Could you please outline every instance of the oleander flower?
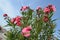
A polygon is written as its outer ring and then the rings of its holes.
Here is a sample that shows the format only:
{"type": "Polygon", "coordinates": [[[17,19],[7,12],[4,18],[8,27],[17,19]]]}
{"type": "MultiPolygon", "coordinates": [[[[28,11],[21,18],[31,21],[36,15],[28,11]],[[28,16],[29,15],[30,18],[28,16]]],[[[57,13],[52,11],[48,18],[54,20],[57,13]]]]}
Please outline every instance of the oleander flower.
{"type": "Polygon", "coordinates": [[[16,23],[17,26],[21,26],[22,25],[20,21],[16,23]]]}
{"type": "Polygon", "coordinates": [[[30,35],[30,32],[32,28],[31,26],[28,26],[22,29],[22,35],[26,37],[30,37],[31,33],[30,35]]]}
{"type": "Polygon", "coordinates": [[[56,11],[56,7],[53,5],[48,5],[48,9],[49,7],[50,11],[55,12],[56,11]]]}
{"type": "Polygon", "coordinates": [[[41,10],[42,8],[38,6],[36,10],[41,10]]]}
{"type": "Polygon", "coordinates": [[[13,18],[10,20],[12,24],[13,23],[15,22],[15,18],[13,18]]]}
{"type": "Polygon", "coordinates": [[[37,11],[37,15],[40,15],[40,10],[41,12],[42,8],[38,6],[36,10],[37,11]]]}
{"type": "Polygon", "coordinates": [[[16,17],[11,19],[11,23],[16,24],[18,26],[22,25],[21,24],[21,20],[20,22],[21,18],[22,17],[18,16],[16,17]]]}
{"type": "Polygon", "coordinates": [[[50,13],[50,9],[46,7],[46,9],[45,7],[43,11],[45,12],[43,13],[49,14],[50,13]]]}
{"type": "Polygon", "coordinates": [[[3,14],[3,17],[9,16],[7,14],[3,14]]]}
{"type": "Polygon", "coordinates": [[[23,17],[18,16],[16,17],[15,18],[15,23],[19,22],[22,18],[23,17]]]}
{"type": "Polygon", "coordinates": [[[22,6],[21,11],[24,11],[28,9],[30,7],[26,6],[22,6]]]}
{"type": "Polygon", "coordinates": [[[9,19],[9,16],[7,14],[3,14],[4,19],[7,20],[9,19]]]}
{"type": "Polygon", "coordinates": [[[49,18],[48,20],[48,16],[44,16],[43,19],[44,22],[48,22],[49,18]]]}

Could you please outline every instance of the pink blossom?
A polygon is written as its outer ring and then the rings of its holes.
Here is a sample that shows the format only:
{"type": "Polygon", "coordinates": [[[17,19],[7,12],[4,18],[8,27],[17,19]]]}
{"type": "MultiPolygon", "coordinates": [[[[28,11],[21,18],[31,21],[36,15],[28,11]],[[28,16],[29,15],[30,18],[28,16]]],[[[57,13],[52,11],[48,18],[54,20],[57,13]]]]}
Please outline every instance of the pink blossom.
{"type": "Polygon", "coordinates": [[[48,9],[49,7],[50,11],[54,11],[52,12],[56,11],[56,7],[53,5],[48,5],[48,9]]]}
{"type": "Polygon", "coordinates": [[[48,22],[49,18],[48,20],[48,16],[44,16],[43,20],[44,22],[48,22]]]}
{"type": "Polygon", "coordinates": [[[46,14],[50,13],[50,9],[46,7],[44,10],[44,11],[46,14]]]}
{"type": "Polygon", "coordinates": [[[21,20],[21,16],[17,16],[14,18],[19,19],[21,20]]]}
{"type": "Polygon", "coordinates": [[[12,19],[11,18],[11,23],[18,25],[16,26],[21,26],[21,18],[22,17],[18,16],[16,17],[12,19]]]}
{"type": "Polygon", "coordinates": [[[30,26],[28,26],[26,27],[29,32],[32,28],[31,26],[30,26]]]}
{"type": "Polygon", "coordinates": [[[5,14],[3,16],[5,17],[9,15],[5,14]]]}
{"type": "Polygon", "coordinates": [[[11,19],[11,22],[14,23],[15,22],[15,18],[11,19]]]}
{"type": "Polygon", "coordinates": [[[26,37],[29,37],[30,36],[30,32],[32,28],[31,26],[28,26],[22,29],[22,35],[26,37]]]}
{"type": "Polygon", "coordinates": [[[53,11],[57,11],[56,10],[55,6],[53,6],[51,7],[53,11]]]}
{"type": "Polygon", "coordinates": [[[28,26],[24,28],[23,29],[22,31],[23,33],[27,31],[31,31],[32,27],[30,26],[28,26]]]}
{"type": "Polygon", "coordinates": [[[21,18],[22,17],[18,16],[16,17],[15,18],[15,23],[19,22],[21,19],[21,18]]]}
{"type": "Polygon", "coordinates": [[[37,10],[41,10],[41,6],[40,8],[38,5],[37,10]]]}
{"type": "Polygon", "coordinates": [[[26,6],[23,6],[21,9],[21,11],[24,11],[30,7],[26,6]]]}
{"type": "Polygon", "coordinates": [[[20,21],[16,23],[17,26],[21,26],[21,22],[20,21]]]}
{"type": "Polygon", "coordinates": [[[42,8],[38,6],[36,10],[37,11],[37,15],[40,15],[40,10],[41,12],[42,8]]]}
{"type": "Polygon", "coordinates": [[[24,34],[25,37],[30,37],[31,33],[30,35],[30,31],[26,31],[24,34]]]}

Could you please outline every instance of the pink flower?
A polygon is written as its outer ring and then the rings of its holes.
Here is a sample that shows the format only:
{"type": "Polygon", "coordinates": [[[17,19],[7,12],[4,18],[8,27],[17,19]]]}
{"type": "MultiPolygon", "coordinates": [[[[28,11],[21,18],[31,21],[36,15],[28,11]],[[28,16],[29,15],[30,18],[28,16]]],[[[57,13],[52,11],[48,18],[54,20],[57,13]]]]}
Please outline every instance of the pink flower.
{"type": "Polygon", "coordinates": [[[9,15],[5,14],[3,16],[5,17],[9,15]]]}
{"type": "Polygon", "coordinates": [[[16,17],[12,19],[11,18],[11,23],[18,25],[16,26],[21,26],[21,18],[22,17],[18,16],[16,17]]]}
{"type": "Polygon", "coordinates": [[[18,16],[16,17],[15,18],[15,23],[19,22],[22,18],[23,17],[18,16]]]}
{"type": "Polygon", "coordinates": [[[40,15],[40,10],[41,12],[42,8],[38,6],[36,10],[37,11],[37,15],[40,15]]]}
{"type": "Polygon", "coordinates": [[[7,20],[9,19],[9,16],[7,14],[3,14],[4,19],[7,20]]]}
{"type": "Polygon", "coordinates": [[[50,13],[50,9],[46,7],[43,11],[47,14],[50,13]]]}
{"type": "Polygon", "coordinates": [[[48,20],[48,16],[44,16],[43,20],[44,22],[48,22],[49,18],[48,20]]]}
{"type": "Polygon", "coordinates": [[[26,6],[23,6],[21,9],[21,11],[24,11],[28,9],[30,7],[26,6]]]}
{"type": "Polygon", "coordinates": [[[19,16],[18,17],[17,15],[16,20],[21,20],[23,18],[19,16]]]}
{"type": "Polygon", "coordinates": [[[29,37],[30,36],[30,32],[32,28],[31,26],[28,26],[22,29],[22,35],[26,37],[29,37]]]}
{"type": "Polygon", "coordinates": [[[14,23],[15,22],[15,18],[13,18],[12,20],[11,18],[11,23],[14,23]]]}
{"type": "Polygon", "coordinates": [[[53,6],[51,7],[53,11],[57,11],[56,10],[55,6],[53,6]]]}
{"type": "Polygon", "coordinates": [[[56,7],[53,5],[48,5],[48,8],[51,9],[49,10],[53,12],[56,11],[56,7]]]}
{"type": "Polygon", "coordinates": [[[31,31],[32,27],[30,26],[26,26],[28,27],[23,28],[22,32],[24,33],[26,31],[31,31]]]}
{"type": "Polygon", "coordinates": [[[21,34],[26,37],[30,37],[31,33],[30,35],[30,31],[27,31],[24,33],[21,34]]]}
{"type": "Polygon", "coordinates": [[[41,10],[41,6],[40,8],[38,5],[37,10],[41,10]]]}
{"type": "Polygon", "coordinates": [[[16,23],[17,26],[21,26],[21,22],[20,21],[16,23]]]}

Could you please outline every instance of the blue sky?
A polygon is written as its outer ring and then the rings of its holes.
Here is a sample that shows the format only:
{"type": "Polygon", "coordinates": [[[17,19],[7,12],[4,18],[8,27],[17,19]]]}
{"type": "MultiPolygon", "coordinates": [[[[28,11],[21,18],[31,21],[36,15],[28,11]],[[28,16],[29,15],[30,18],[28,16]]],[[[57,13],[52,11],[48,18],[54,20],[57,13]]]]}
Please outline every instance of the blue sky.
{"type": "MultiPolygon", "coordinates": [[[[47,6],[48,4],[52,4],[56,6],[56,12],[54,14],[53,19],[58,18],[60,19],[60,3],[59,5],[60,1],[58,0],[0,0],[0,25],[5,25],[5,22],[2,15],[5,13],[7,13],[11,18],[16,16],[17,15],[22,15],[19,13],[19,9],[23,6],[29,6],[33,9],[36,9],[37,6],[39,6],[43,8],[47,6]]],[[[57,25],[56,30],[60,29],[60,20],[57,20],[56,23],[57,25]]],[[[56,33],[57,33],[57,32],[56,31],[56,33]]]]}

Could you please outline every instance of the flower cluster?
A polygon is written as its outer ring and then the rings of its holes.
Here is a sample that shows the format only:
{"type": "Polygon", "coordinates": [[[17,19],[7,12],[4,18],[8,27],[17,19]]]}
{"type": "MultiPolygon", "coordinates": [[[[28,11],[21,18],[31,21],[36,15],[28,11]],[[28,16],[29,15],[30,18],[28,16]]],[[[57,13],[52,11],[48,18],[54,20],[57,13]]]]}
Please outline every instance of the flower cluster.
{"type": "MultiPolygon", "coordinates": [[[[20,31],[18,31],[17,33],[14,33],[18,35],[17,37],[19,37],[19,36],[24,38],[22,38],[23,40],[25,40],[26,38],[29,38],[27,40],[32,40],[32,39],[35,40],[35,39],[38,40],[38,36],[41,33],[41,30],[44,30],[42,32],[46,33],[45,32],[48,32],[46,34],[48,34],[50,36],[50,34],[52,34],[52,33],[50,33],[52,31],[53,32],[53,28],[50,27],[54,26],[54,22],[52,22],[51,17],[52,17],[54,11],[55,13],[56,9],[54,5],[49,5],[43,9],[41,7],[38,7],[36,8],[36,11],[31,9],[28,6],[24,6],[20,9],[22,11],[22,17],[21,16],[17,16],[15,18],[12,18],[12,19],[8,19],[8,22],[10,25],[13,24],[12,26],[14,26],[14,28],[13,29],[15,30],[13,32],[16,32],[17,29],[15,29],[16,26],[19,26],[21,28],[20,31]],[[46,27],[48,27],[47,29],[46,27]],[[51,31],[50,29],[52,29],[51,31]],[[50,34],[48,34],[49,32],[50,34]],[[26,10],[28,10],[26,11],[26,10]],[[10,23],[12,23],[10,24],[10,23]],[[20,35],[20,34],[22,34],[20,35]],[[23,35],[21,36],[21,35],[23,35]],[[31,36],[33,36],[31,37],[31,36]],[[32,37],[34,37],[32,38],[32,37]],[[21,26],[21,27],[20,26],[21,26]],[[18,34],[17,33],[18,33],[18,34]],[[19,35],[18,34],[19,34],[19,35]],[[25,39],[24,39],[25,38],[25,39]]],[[[8,15],[6,14],[3,15],[5,18],[9,18],[8,15]]],[[[44,39],[45,40],[44,38],[41,38],[41,40],[44,39]]],[[[45,38],[46,36],[44,36],[45,38]]],[[[20,40],[22,39],[20,38],[20,40]]],[[[48,36],[47,39],[48,39],[48,36]]],[[[40,37],[39,37],[40,38],[40,37]]]]}
{"type": "Polygon", "coordinates": [[[30,7],[27,6],[21,6],[23,7],[19,10],[24,11],[26,10],[30,7]]]}
{"type": "Polygon", "coordinates": [[[48,13],[52,12],[56,11],[56,9],[54,5],[48,5],[45,9],[44,7],[44,11],[46,14],[50,14],[48,13]]]}
{"type": "Polygon", "coordinates": [[[12,19],[11,18],[11,23],[18,25],[16,26],[21,26],[21,20],[20,22],[21,18],[22,17],[18,16],[16,17],[12,19]]]}

